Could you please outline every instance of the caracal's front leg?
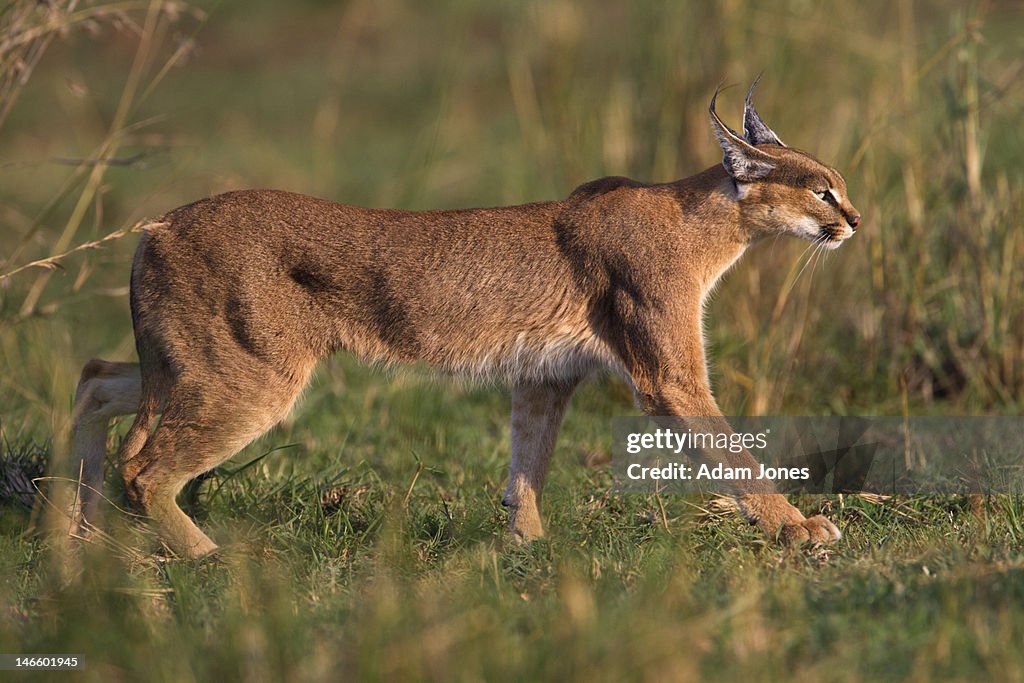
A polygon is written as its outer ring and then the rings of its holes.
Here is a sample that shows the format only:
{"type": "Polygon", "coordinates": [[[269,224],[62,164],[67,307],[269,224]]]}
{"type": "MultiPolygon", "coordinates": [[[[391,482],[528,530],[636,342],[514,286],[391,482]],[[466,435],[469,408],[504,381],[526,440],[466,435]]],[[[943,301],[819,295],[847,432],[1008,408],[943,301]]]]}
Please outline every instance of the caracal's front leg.
{"type": "Polygon", "coordinates": [[[512,388],[510,479],[501,503],[510,510],[509,527],[515,540],[522,542],[542,536],[543,532],[539,509],[541,495],[553,451],[564,413],[578,381],[523,385],[512,388]]]}
{"type": "MultiPolygon", "coordinates": [[[[619,351],[633,382],[638,401],[647,415],[683,418],[695,432],[732,433],[713,397],[708,380],[698,311],[677,313],[670,319],[664,319],[665,310],[656,315],[638,312],[625,328],[644,343],[624,344],[619,351]]],[[[760,528],[769,537],[787,544],[832,543],[841,537],[839,530],[822,514],[807,518],[781,495],[770,481],[736,481],[731,492],[745,517],[760,528]]],[[[746,449],[738,453],[725,449],[716,449],[693,454],[697,460],[711,464],[724,463],[727,467],[758,469],[758,463],[746,449]]]]}
{"type": "MultiPolygon", "coordinates": [[[[736,481],[731,492],[747,521],[754,523],[770,538],[788,545],[800,545],[806,543],[832,543],[841,537],[840,531],[822,514],[807,518],[782,495],[778,493],[771,481],[736,481]]],[[[652,388],[650,401],[644,407],[647,413],[654,416],[670,416],[674,418],[686,418],[701,417],[698,425],[688,424],[695,432],[731,433],[731,429],[718,408],[710,392],[693,383],[670,380],[652,388]]],[[[739,454],[728,450],[718,450],[697,456],[699,460],[712,464],[722,463],[731,468],[748,468],[752,471],[758,471],[759,464],[745,448],[739,454]]]]}

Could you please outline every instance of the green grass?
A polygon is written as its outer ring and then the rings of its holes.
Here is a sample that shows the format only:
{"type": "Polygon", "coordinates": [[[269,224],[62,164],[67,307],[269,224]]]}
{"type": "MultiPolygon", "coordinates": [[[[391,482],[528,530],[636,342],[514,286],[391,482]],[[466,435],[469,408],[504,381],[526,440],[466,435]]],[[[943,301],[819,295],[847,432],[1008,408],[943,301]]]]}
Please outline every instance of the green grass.
{"type": "Polygon", "coordinates": [[[392,380],[347,361],[330,363],[292,424],[264,438],[188,492],[186,506],[224,547],[216,558],[197,562],[160,560],[152,533],[120,513],[107,514],[112,541],[86,544],[77,578],[60,585],[43,539],[22,533],[30,513],[9,504],[4,509],[0,574],[8,607],[0,620],[0,650],[11,652],[75,652],[88,657],[88,679],[206,680],[264,675],[270,680],[423,678],[505,680],[582,678],[604,680],[695,677],[705,680],[775,680],[785,675],[815,680],[1020,678],[1024,662],[1018,643],[1024,634],[1024,500],[993,496],[985,516],[977,517],[963,499],[930,497],[874,503],[856,497],[799,499],[804,512],[824,510],[845,532],[835,550],[785,551],[766,544],[755,528],[699,499],[667,497],[663,521],[654,497],[613,494],[608,466],[584,467],[579,461],[588,451],[604,448],[607,417],[629,407],[607,382],[584,386],[570,414],[544,500],[549,537],[526,548],[505,545],[500,497],[509,450],[504,395],[403,374],[392,380]]]}
{"type": "MultiPolygon", "coordinates": [[[[865,224],[848,246],[801,271],[803,244],[782,241],[755,247],[718,292],[707,317],[716,396],[726,414],[1017,414],[1024,394],[1024,305],[1020,285],[1023,139],[1018,135],[1024,18],[1013,2],[746,3],[568,2],[322,3],[225,2],[205,6],[209,16],[147,22],[143,5],[126,9],[133,26],[113,16],[77,25],[51,43],[0,129],[0,273],[90,239],[205,195],[241,187],[278,187],[365,205],[425,208],[505,204],[566,196],[578,183],[609,173],[658,182],[690,175],[721,159],[706,120],[707,99],[720,80],[744,85],[763,69],[757,108],[783,139],[840,168],[865,224]],[[140,163],[79,172],[50,158],[92,158],[103,149],[120,158],[145,153],[140,163]],[[182,40],[194,35],[199,48],[164,73],[162,68],[182,40]],[[129,75],[141,44],[148,49],[133,92],[129,75]]],[[[992,496],[981,515],[961,498],[926,497],[872,503],[859,497],[798,499],[805,513],[824,510],[845,534],[834,550],[782,551],[708,499],[657,499],[613,493],[608,466],[584,466],[610,451],[611,417],[635,412],[627,389],[609,378],[588,383],[573,399],[543,502],[549,537],[526,548],[504,545],[501,497],[508,465],[507,393],[430,377],[423,369],[380,374],[342,356],[325,363],[293,418],[187,491],[185,506],[224,548],[202,563],[162,560],[151,532],[129,515],[109,508],[104,527],[111,537],[87,544],[70,576],[62,543],[37,533],[46,517],[5,493],[0,504],[0,653],[83,653],[86,680],[590,679],[603,680],[1024,680],[1024,500],[992,496]]],[[[76,375],[87,358],[130,359],[134,353],[125,291],[134,238],[70,256],[44,281],[36,269],[0,281],[0,461],[5,467],[61,464],[76,375]]],[[[718,102],[726,121],[737,126],[742,90],[731,89],[718,102]]],[[[111,471],[110,500],[125,502],[111,471]]]]}
{"type": "Polygon", "coordinates": [[[608,466],[585,468],[573,451],[600,445],[591,425],[603,409],[622,410],[599,384],[585,388],[570,419],[545,499],[549,537],[526,548],[502,545],[503,517],[498,503],[507,456],[507,433],[496,394],[406,380],[387,385],[365,370],[339,362],[330,369],[352,390],[330,395],[313,415],[302,411],[288,434],[275,434],[246,450],[236,461],[246,463],[276,445],[297,442],[302,446],[272,452],[247,470],[230,463],[197,486],[188,500],[190,509],[225,547],[218,557],[201,562],[161,561],[148,554],[157,547],[150,533],[118,514],[107,522],[117,544],[88,544],[81,575],[65,588],[53,582],[42,540],[18,534],[29,513],[6,507],[1,570],[9,606],[0,624],[0,650],[16,652],[75,652],[87,655],[90,678],[107,680],[112,672],[158,680],[236,678],[261,669],[270,680],[415,677],[513,680],[570,677],[606,680],[692,676],[713,680],[774,680],[783,675],[825,680],[1019,678],[1024,662],[1018,645],[1024,633],[1024,559],[1020,553],[1024,507],[1020,499],[992,498],[987,517],[978,518],[957,498],[925,498],[874,504],[858,498],[798,500],[807,512],[823,507],[846,533],[834,551],[785,551],[766,545],[755,529],[697,499],[667,498],[664,524],[653,497],[612,494],[608,466]],[[396,402],[389,411],[358,391],[368,384],[396,402]],[[426,467],[410,492],[419,460],[426,467]],[[320,424],[338,415],[335,428],[320,424]]]}

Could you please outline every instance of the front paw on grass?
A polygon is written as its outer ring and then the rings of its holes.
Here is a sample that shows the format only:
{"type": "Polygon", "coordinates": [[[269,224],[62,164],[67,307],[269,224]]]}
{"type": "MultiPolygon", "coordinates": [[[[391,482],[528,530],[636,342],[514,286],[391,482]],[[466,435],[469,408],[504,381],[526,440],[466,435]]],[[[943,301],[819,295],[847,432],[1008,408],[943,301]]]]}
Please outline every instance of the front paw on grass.
{"type": "Polygon", "coordinates": [[[782,527],[778,534],[779,541],[785,545],[793,547],[810,544],[815,545],[829,545],[841,539],[841,533],[837,527],[825,517],[820,514],[795,523],[787,524],[782,527]]]}

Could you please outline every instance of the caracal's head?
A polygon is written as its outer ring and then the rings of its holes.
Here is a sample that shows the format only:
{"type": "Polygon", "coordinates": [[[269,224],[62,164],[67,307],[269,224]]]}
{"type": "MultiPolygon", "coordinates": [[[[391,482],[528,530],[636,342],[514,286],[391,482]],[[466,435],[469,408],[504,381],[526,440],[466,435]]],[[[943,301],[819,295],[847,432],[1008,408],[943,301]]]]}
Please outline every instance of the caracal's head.
{"type": "Polygon", "coordinates": [[[748,93],[745,103],[742,137],[723,123],[715,111],[716,90],[709,107],[712,126],[724,153],[723,165],[735,184],[735,194],[745,225],[759,236],[791,234],[833,250],[854,234],[862,218],[848,198],[845,181],[839,173],[806,153],[787,147],[762,120],[753,107],[752,96],[756,80],[748,93]]]}

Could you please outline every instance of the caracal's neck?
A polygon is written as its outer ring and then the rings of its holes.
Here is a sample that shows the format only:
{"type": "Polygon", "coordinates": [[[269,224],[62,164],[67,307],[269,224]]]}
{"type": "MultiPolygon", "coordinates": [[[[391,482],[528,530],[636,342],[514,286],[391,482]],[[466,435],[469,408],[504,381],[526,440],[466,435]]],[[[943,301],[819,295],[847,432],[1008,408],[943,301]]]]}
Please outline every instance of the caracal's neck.
{"type": "Polygon", "coordinates": [[[747,248],[758,236],[743,223],[736,184],[720,164],[699,173],[671,184],[681,208],[683,221],[682,232],[683,246],[692,256],[692,266],[696,271],[704,296],[712,289],[722,275],[740,258],[747,248]]]}

